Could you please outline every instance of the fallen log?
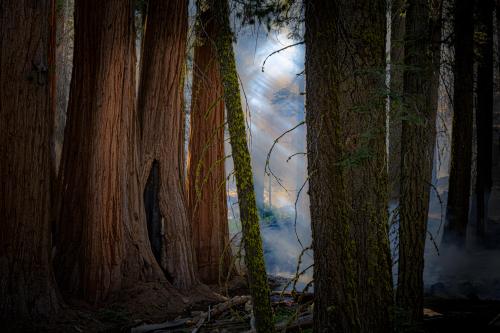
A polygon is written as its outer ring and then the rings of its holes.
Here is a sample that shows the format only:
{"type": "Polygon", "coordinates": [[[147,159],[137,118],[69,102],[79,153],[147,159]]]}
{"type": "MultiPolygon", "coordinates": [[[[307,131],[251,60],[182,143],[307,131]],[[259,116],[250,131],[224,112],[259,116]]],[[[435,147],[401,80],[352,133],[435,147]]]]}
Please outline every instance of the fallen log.
{"type": "Polygon", "coordinates": [[[197,333],[206,321],[208,321],[211,317],[215,317],[221,314],[235,306],[241,305],[246,303],[251,300],[251,296],[236,296],[231,299],[223,303],[217,304],[213,308],[209,308],[209,311],[202,313],[193,319],[190,323],[195,323],[195,327],[193,328],[192,333],[197,333]]]}
{"type": "Polygon", "coordinates": [[[188,319],[184,318],[185,319],[181,319],[172,321],[167,321],[163,323],[155,324],[143,324],[139,326],[135,327],[132,328],[130,332],[133,333],[147,333],[157,331],[155,330],[170,329],[177,328],[183,326],[187,323],[188,319]]]}
{"type": "Polygon", "coordinates": [[[271,296],[276,296],[293,298],[295,302],[305,303],[313,300],[314,299],[314,295],[313,293],[303,292],[295,292],[286,290],[284,291],[273,291],[271,292],[271,296]]]}

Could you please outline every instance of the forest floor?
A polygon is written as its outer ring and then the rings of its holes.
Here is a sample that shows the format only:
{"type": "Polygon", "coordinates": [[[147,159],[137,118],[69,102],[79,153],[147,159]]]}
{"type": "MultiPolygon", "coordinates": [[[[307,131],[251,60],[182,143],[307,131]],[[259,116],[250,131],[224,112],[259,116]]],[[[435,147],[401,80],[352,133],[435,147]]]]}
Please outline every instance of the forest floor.
{"type": "Polygon", "coordinates": [[[500,301],[472,299],[455,299],[433,298],[425,298],[425,307],[431,309],[440,315],[428,317],[424,320],[424,324],[425,332],[431,333],[464,332],[476,333],[500,332],[500,301]]]}
{"type": "MultiPolygon", "coordinates": [[[[128,291],[125,295],[113,299],[106,305],[96,309],[80,304],[72,304],[51,322],[26,323],[10,328],[0,327],[0,332],[44,332],[51,333],[60,332],[159,333],[216,332],[223,333],[252,332],[252,320],[251,303],[245,279],[238,277],[231,281],[223,288],[211,286],[217,295],[223,294],[228,297],[211,297],[198,290],[187,292],[185,297],[173,297],[161,286],[145,286],[128,291]]],[[[431,333],[464,332],[500,332],[500,301],[488,301],[475,298],[461,299],[425,297],[425,309],[424,332],[431,333]]],[[[307,294],[273,291],[272,299],[276,325],[280,332],[312,332],[312,294],[307,294]]],[[[273,280],[272,290],[278,290],[280,281],[273,280]]]]}

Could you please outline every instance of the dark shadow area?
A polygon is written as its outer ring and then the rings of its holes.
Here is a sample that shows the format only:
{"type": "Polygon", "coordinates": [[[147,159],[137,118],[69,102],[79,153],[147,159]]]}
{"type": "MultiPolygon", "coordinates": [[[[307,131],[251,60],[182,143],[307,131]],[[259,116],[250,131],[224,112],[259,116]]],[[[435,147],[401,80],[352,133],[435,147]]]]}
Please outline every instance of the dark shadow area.
{"type": "Polygon", "coordinates": [[[163,240],[162,237],[162,218],[159,205],[159,188],[160,184],[159,167],[159,163],[156,159],[152,164],[150,172],[144,191],[144,202],[146,215],[148,234],[151,245],[152,251],[157,261],[161,265],[161,252],[163,240]]]}

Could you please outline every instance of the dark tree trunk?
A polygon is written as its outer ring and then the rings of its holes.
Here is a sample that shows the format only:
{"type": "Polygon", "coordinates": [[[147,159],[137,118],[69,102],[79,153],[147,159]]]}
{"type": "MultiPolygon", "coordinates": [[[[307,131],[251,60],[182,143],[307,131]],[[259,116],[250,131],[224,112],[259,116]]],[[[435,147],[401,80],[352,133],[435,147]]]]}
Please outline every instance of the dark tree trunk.
{"type": "Polygon", "coordinates": [[[76,0],[75,5],[75,29],[74,66],[70,92],[67,123],[60,170],[61,208],[58,225],[60,229],[57,246],[55,264],[58,281],[66,296],[82,298],[93,303],[105,300],[111,293],[136,284],[140,281],[160,280],[165,282],[164,277],[151,252],[147,236],[143,206],[139,189],[137,141],[138,137],[137,118],[134,101],[135,89],[135,37],[133,21],[133,0],[112,0],[104,2],[96,0],[76,0]]]}
{"type": "Polygon", "coordinates": [[[198,269],[201,280],[206,283],[216,283],[225,279],[229,271],[231,252],[229,244],[228,219],[225,173],[224,132],[224,107],[222,87],[217,56],[214,41],[218,32],[217,21],[211,8],[198,7],[197,42],[195,46],[194,55],[192,94],[190,119],[191,123],[191,131],[189,145],[189,151],[187,188],[190,217],[198,269]]]}
{"type": "Polygon", "coordinates": [[[313,235],[315,299],[314,306],[314,332],[392,332],[391,312],[393,301],[391,270],[392,266],[388,239],[388,192],[385,135],[386,116],[385,103],[385,64],[386,2],[366,0],[358,1],[331,1],[309,0],[306,4],[305,20],[306,36],[306,110],[309,188],[312,231],[313,235]]]}
{"type": "MultiPolygon", "coordinates": [[[[149,220],[150,230],[165,230],[161,236],[161,243],[160,264],[163,269],[172,280],[174,286],[184,289],[189,288],[198,283],[196,271],[184,190],[184,123],[183,96],[188,16],[186,0],[165,1],[161,0],[150,0],[143,43],[138,103],[139,113],[142,126],[142,164],[141,189],[145,188],[147,180],[157,168],[156,193],[158,204],[147,214],[157,216],[156,222],[149,220]]],[[[155,234],[154,239],[160,237],[155,234]]]]}
{"type": "MultiPolygon", "coordinates": [[[[500,0],[496,0],[495,3],[495,10],[496,26],[497,44],[500,40],[500,30],[499,26],[500,22],[500,0]]],[[[497,45],[496,56],[497,54],[497,62],[500,64],[500,51],[500,47],[497,45]]],[[[500,79],[500,65],[498,67],[499,71],[497,74],[497,81],[499,81],[500,79]]]]}
{"type": "Polygon", "coordinates": [[[468,0],[455,0],[454,28],[455,36],[454,86],[453,107],[453,125],[449,187],[445,229],[444,230],[443,241],[449,244],[457,241],[457,245],[464,246],[469,212],[471,173],[473,118],[473,34],[474,30],[473,19],[474,1],[468,0]]]}
{"type": "Polygon", "coordinates": [[[478,46],[479,55],[478,59],[477,76],[477,107],[476,111],[477,155],[477,167],[476,186],[475,190],[477,207],[477,231],[479,239],[483,239],[485,234],[485,192],[489,192],[491,185],[493,138],[493,33],[493,14],[495,6],[494,0],[482,0],[477,2],[478,15],[477,20],[477,31],[481,37],[481,41],[478,46]]]}
{"type": "Polygon", "coordinates": [[[254,189],[250,154],[248,149],[244,114],[241,102],[240,89],[233,46],[233,37],[230,25],[228,0],[213,0],[214,12],[220,30],[215,41],[219,62],[220,74],[223,86],[224,100],[227,111],[227,121],[234,164],[242,233],[242,241],[245,252],[245,261],[253,304],[253,309],[257,332],[274,332],[273,316],[270,301],[270,294],[265,267],[256,201],[254,189]]]}
{"type": "Polygon", "coordinates": [[[403,82],[404,62],[404,45],[406,0],[393,0],[391,3],[391,38],[390,61],[390,103],[389,126],[389,154],[390,196],[392,198],[399,198],[400,192],[401,147],[402,109],[403,82]]]}
{"type": "Polygon", "coordinates": [[[34,1],[16,0],[2,0],[0,5],[0,205],[0,319],[2,328],[16,319],[26,317],[47,316],[55,313],[59,307],[59,300],[56,291],[50,261],[51,244],[49,223],[51,206],[51,148],[53,120],[53,112],[50,101],[53,68],[49,68],[49,48],[50,22],[54,3],[49,0],[34,1]]]}
{"type": "Polygon", "coordinates": [[[430,185],[432,181],[432,172],[436,132],[436,120],[438,96],[440,61],[441,17],[441,7],[438,1],[437,7],[431,7],[428,0],[409,0],[406,15],[404,94],[403,98],[405,107],[402,128],[401,191],[399,217],[399,240],[398,281],[396,299],[399,314],[398,323],[402,331],[422,324],[423,316],[423,283],[424,253],[429,205],[430,185]]]}

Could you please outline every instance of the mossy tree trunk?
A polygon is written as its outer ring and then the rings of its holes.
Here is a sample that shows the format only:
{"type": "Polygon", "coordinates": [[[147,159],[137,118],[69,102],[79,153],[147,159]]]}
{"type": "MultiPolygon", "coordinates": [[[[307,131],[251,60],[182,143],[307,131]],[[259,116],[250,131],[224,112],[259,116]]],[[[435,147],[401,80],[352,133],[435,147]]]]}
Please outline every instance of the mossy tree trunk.
{"type": "Polygon", "coordinates": [[[378,0],[346,1],[330,1],[308,0],[305,13],[306,73],[306,112],[309,188],[314,257],[314,283],[315,291],[314,314],[314,332],[390,332],[393,326],[391,312],[393,301],[391,270],[392,265],[388,239],[388,190],[385,135],[386,118],[385,65],[386,2],[378,0]]]}
{"type": "Polygon", "coordinates": [[[471,170],[473,123],[473,58],[474,54],[473,39],[474,27],[473,23],[474,1],[466,0],[456,0],[454,12],[454,33],[455,49],[454,72],[453,117],[453,124],[449,186],[445,228],[443,236],[443,241],[448,244],[453,243],[460,246],[465,246],[466,231],[468,222],[471,179],[471,170]]]}
{"type": "Polygon", "coordinates": [[[166,281],[151,252],[145,227],[144,208],[139,194],[138,157],[137,142],[138,136],[137,115],[135,111],[135,37],[133,21],[133,0],[112,0],[104,2],[96,0],[76,0],[75,5],[75,30],[74,65],[70,91],[67,123],[60,170],[61,208],[59,216],[57,244],[55,263],[57,279],[64,293],[69,297],[81,298],[92,303],[97,303],[107,299],[111,293],[144,281],[155,280],[166,281]]]}
{"type": "Polygon", "coordinates": [[[138,106],[142,127],[142,143],[141,190],[146,189],[145,201],[147,207],[152,208],[147,211],[150,236],[158,240],[159,246],[155,251],[161,266],[173,284],[182,289],[187,289],[198,283],[195,267],[195,258],[192,245],[184,189],[184,122],[183,95],[188,21],[187,0],[164,1],[160,0],[149,0],[141,60],[138,106]],[[153,229],[161,234],[151,234],[153,229]],[[154,181],[148,182],[155,173],[154,181]],[[151,220],[151,216],[156,216],[155,221],[151,220]],[[152,205],[149,201],[156,201],[152,205]]]}
{"type": "Polygon", "coordinates": [[[245,262],[248,274],[250,290],[253,301],[253,309],[256,322],[256,328],[259,333],[274,331],[273,315],[270,300],[270,292],[266,274],[255,194],[254,189],[250,155],[247,143],[247,137],[245,123],[245,117],[241,102],[240,89],[233,47],[233,36],[230,26],[228,0],[211,0],[214,9],[214,13],[218,20],[219,30],[215,42],[220,65],[220,74],[222,81],[225,102],[227,113],[227,120],[234,164],[241,224],[242,224],[242,240],[245,252],[245,262]]]}
{"type": "Polygon", "coordinates": [[[396,301],[398,308],[400,330],[413,329],[423,322],[423,283],[424,253],[429,205],[430,186],[432,182],[432,172],[436,132],[436,122],[438,95],[440,62],[441,16],[441,7],[437,1],[437,7],[432,7],[432,2],[425,0],[408,0],[406,16],[404,92],[403,99],[405,108],[402,126],[400,207],[399,212],[399,245],[398,278],[396,301]]]}
{"type": "Polygon", "coordinates": [[[59,302],[50,262],[51,245],[49,224],[51,205],[51,137],[54,117],[50,102],[52,76],[54,68],[49,68],[49,52],[50,18],[54,9],[52,1],[5,0],[0,3],[0,225],[0,327],[9,330],[5,327],[16,319],[52,315],[59,309],[59,302]]]}
{"type": "Polygon", "coordinates": [[[478,15],[477,14],[476,31],[480,38],[478,47],[477,90],[476,126],[477,140],[477,167],[476,186],[475,190],[477,207],[476,215],[477,231],[480,240],[484,240],[485,230],[485,193],[490,191],[492,179],[492,175],[493,125],[493,60],[493,16],[495,5],[494,0],[482,0],[476,2],[478,15]]]}
{"type": "Polygon", "coordinates": [[[225,112],[218,60],[214,42],[218,32],[217,22],[211,7],[198,6],[198,19],[196,29],[197,37],[194,54],[192,94],[190,120],[191,120],[187,180],[187,188],[189,212],[197,261],[198,273],[202,281],[206,283],[216,283],[225,279],[229,271],[231,252],[229,241],[227,199],[225,177],[224,130],[225,112]]]}

